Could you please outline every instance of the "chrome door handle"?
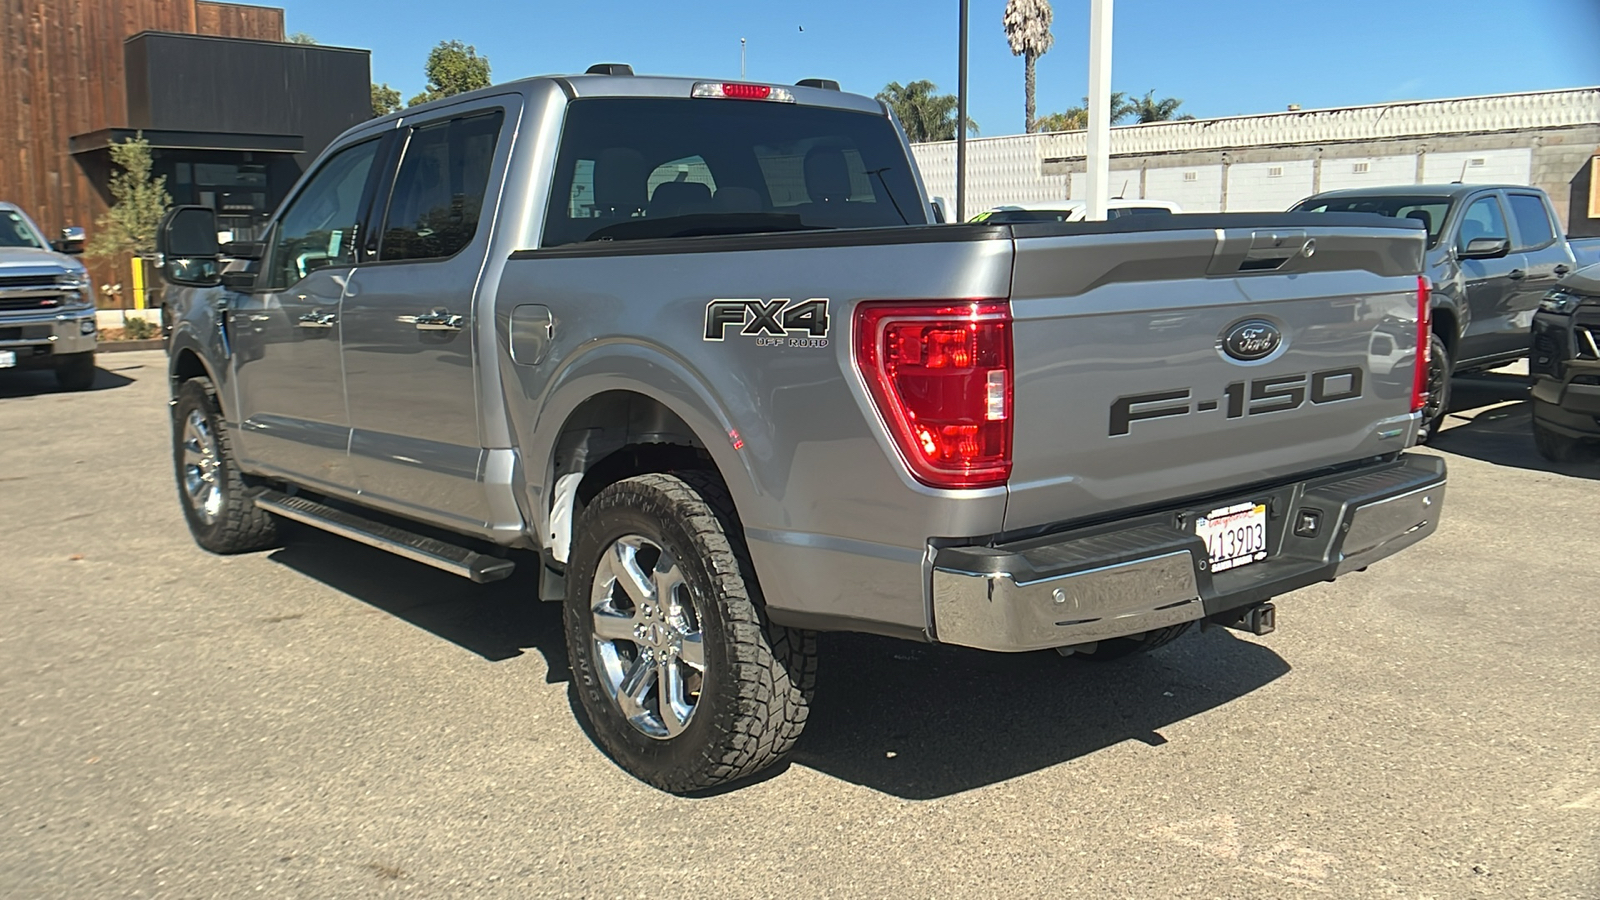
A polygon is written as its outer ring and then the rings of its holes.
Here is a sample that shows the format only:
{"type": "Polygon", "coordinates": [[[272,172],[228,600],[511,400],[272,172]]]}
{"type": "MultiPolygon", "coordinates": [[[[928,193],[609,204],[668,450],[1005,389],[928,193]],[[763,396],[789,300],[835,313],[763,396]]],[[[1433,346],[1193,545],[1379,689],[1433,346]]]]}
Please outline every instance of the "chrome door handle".
{"type": "Polygon", "coordinates": [[[328,313],[313,312],[308,314],[300,315],[298,322],[298,327],[308,329],[329,329],[333,328],[337,320],[336,314],[328,313]]]}
{"type": "Polygon", "coordinates": [[[1521,269],[1513,269],[1508,273],[1508,277],[1513,280],[1522,280],[1526,275],[1525,271],[1521,269]]]}
{"type": "Polygon", "coordinates": [[[449,332],[460,332],[465,322],[465,317],[457,314],[451,314],[441,309],[426,314],[413,317],[415,328],[420,331],[449,332]]]}
{"type": "Polygon", "coordinates": [[[1559,264],[1553,269],[1556,276],[1563,276],[1567,274],[1572,270],[1566,264],[1559,264]]]}

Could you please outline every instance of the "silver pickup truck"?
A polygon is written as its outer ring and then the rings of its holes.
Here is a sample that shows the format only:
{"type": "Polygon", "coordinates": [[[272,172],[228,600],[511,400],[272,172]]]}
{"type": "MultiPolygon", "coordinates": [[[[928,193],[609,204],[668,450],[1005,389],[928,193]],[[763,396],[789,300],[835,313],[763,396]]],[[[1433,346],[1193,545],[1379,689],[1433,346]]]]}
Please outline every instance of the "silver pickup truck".
{"type": "Polygon", "coordinates": [[[62,390],[87,390],[95,380],[95,353],[98,341],[92,285],[85,266],[73,257],[82,252],[84,235],[81,227],[66,228],[57,242],[49,242],[35,223],[18,206],[0,201],[0,369],[53,369],[62,390]]]}
{"type": "Polygon", "coordinates": [[[1049,650],[1087,659],[1110,659],[1166,644],[1197,621],[1270,632],[1277,595],[1359,570],[1428,536],[1438,525],[1446,479],[1442,460],[1410,454],[1424,405],[1428,294],[1422,270],[1426,233],[1414,221],[1363,215],[1200,215],[1041,225],[936,225],[903,134],[883,104],[816,80],[788,86],[644,77],[611,65],[583,75],[529,79],[409,109],[356,127],[331,145],[277,212],[263,244],[219,247],[206,209],[176,209],[161,231],[176,321],[171,356],[175,464],[184,511],[200,545],[223,554],[270,547],[283,518],[321,528],[481,582],[537,565],[542,599],[563,602],[573,676],[594,736],[627,772],[669,791],[693,791],[748,776],[778,761],[802,732],[816,667],[816,631],[848,630],[1007,652],[1049,650]]]}

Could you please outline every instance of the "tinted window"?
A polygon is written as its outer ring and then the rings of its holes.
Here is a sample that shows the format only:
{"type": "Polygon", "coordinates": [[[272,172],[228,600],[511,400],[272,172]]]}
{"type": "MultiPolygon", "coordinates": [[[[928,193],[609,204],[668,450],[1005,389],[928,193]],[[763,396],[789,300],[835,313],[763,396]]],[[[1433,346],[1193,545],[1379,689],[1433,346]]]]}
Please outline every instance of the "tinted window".
{"type": "Polygon", "coordinates": [[[1464,250],[1472,239],[1491,238],[1501,240],[1508,240],[1508,233],[1499,202],[1494,196],[1479,198],[1469,206],[1463,216],[1458,235],[1458,246],[1464,250]]]}
{"type": "Polygon", "coordinates": [[[1125,207],[1107,210],[1107,220],[1123,217],[1132,216],[1167,215],[1171,215],[1172,211],[1168,209],[1159,207],[1125,207]]]}
{"type": "Polygon", "coordinates": [[[453,256],[472,241],[478,226],[503,118],[502,110],[420,126],[413,130],[395,180],[382,235],[380,261],[437,259],[453,256]]]}
{"type": "Polygon", "coordinates": [[[318,269],[333,265],[353,264],[361,202],[379,144],[375,139],[340,151],[328,160],[293,200],[279,220],[273,247],[265,267],[263,287],[286,288],[318,269]]]}
{"type": "Polygon", "coordinates": [[[544,247],[593,240],[616,240],[830,228],[886,226],[927,222],[907,158],[892,123],[884,116],[782,103],[705,99],[608,99],[579,99],[569,105],[543,242],[544,247]]]}
{"type": "Polygon", "coordinates": [[[6,210],[0,212],[0,247],[18,247],[42,249],[41,245],[29,226],[14,212],[6,210]]]}
{"type": "Polygon", "coordinates": [[[1519,249],[1527,249],[1540,248],[1554,242],[1555,236],[1544,202],[1540,197],[1534,195],[1511,193],[1508,197],[1513,217],[1516,221],[1520,239],[1519,249]]]}
{"type": "Polygon", "coordinates": [[[1436,246],[1450,207],[1448,198],[1436,198],[1405,196],[1314,198],[1303,202],[1294,208],[1294,212],[1355,212],[1370,213],[1395,218],[1410,218],[1421,222],[1427,231],[1429,247],[1436,246]]]}

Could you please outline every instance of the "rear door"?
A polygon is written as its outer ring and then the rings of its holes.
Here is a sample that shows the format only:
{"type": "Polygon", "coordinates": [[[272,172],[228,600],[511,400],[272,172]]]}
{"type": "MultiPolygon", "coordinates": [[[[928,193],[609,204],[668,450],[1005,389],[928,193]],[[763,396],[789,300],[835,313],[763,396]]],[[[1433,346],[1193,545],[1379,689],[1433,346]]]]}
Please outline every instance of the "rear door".
{"type": "Polygon", "coordinates": [[[510,125],[521,102],[515,98],[496,98],[451,108],[405,124],[399,139],[403,144],[394,177],[376,210],[367,248],[374,258],[352,273],[341,316],[346,391],[351,419],[351,460],[364,495],[375,503],[444,523],[481,524],[490,518],[480,480],[483,442],[480,438],[474,306],[509,150],[510,125]]]}
{"type": "Polygon", "coordinates": [[[1511,333],[1507,341],[1508,351],[1526,351],[1530,343],[1532,320],[1540,301],[1573,266],[1574,261],[1571,252],[1560,238],[1545,197],[1532,191],[1507,191],[1505,195],[1515,232],[1513,250],[1523,257],[1523,277],[1516,281],[1507,305],[1511,333]]]}
{"type": "MultiPolygon", "coordinates": [[[[1518,281],[1525,276],[1525,265],[1522,254],[1514,251],[1499,259],[1460,259],[1460,268],[1468,310],[1468,320],[1460,343],[1457,362],[1493,357],[1517,350],[1514,298],[1518,290],[1518,281]]],[[[1456,231],[1456,252],[1463,252],[1471,240],[1480,238],[1511,239],[1507,213],[1497,191],[1472,196],[1465,204],[1456,231]]],[[[1524,350],[1527,341],[1525,335],[1521,340],[1524,350]]]]}
{"type": "Polygon", "coordinates": [[[1012,299],[1016,374],[1014,464],[1005,524],[1008,531],[1167,504],[1399,451],[1414,431],[1410,394],[1415,361],[1417,287],[1425,240],[1423,231],[1407,227],[1211,228],[1246,218],[1194,217],[1195,227],[1122,233],[1108,226],[1012,226],[1017,234],[1012,299]],[[1106,232],[1047,237],[1049,229],[1093,227],[1106,232]]]}

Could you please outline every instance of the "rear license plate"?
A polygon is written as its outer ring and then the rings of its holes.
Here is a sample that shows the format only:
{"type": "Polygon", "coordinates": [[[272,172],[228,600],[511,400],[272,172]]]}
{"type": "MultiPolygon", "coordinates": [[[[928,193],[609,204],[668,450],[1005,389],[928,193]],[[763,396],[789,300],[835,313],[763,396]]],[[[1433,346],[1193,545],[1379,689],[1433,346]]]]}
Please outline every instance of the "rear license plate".
{"type": "Polygon", "coordinates": [[[16,355],[15,351],[0,351],[0,368],[9,368],[16,366],[16,355]]]}
{"type": "Polygon", "coordinates": [[[1213,574],[1266,559],[1266,508],[1265,504],[1245,503],[1213,511],[1196,521],[1196,533],[1206,544],[1210,559],[1210,567],[1213,574]]]}

